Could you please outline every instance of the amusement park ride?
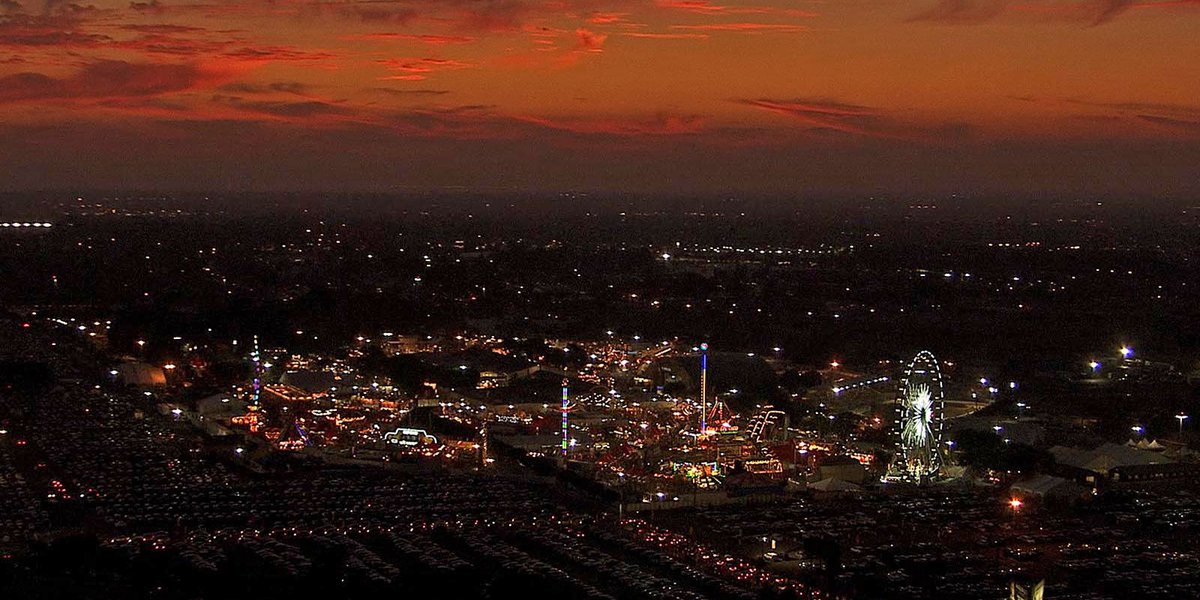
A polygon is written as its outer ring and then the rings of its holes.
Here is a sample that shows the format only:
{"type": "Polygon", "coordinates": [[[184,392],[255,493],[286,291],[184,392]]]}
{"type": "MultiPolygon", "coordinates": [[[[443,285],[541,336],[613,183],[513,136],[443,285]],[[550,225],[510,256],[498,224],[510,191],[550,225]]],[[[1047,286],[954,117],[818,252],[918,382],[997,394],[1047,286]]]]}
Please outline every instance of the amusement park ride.
{"type": "MultiPolygon", "coordinates": [[[[703,343],[696,348],[700,364],[698,401],[681,399],[675,406],[675,433],[664,439],[673,440],[675,456],[660,466],[693,482],[700,489],[723,488],[727,476],[782,472],[781,461],[786,462],[787,448],[792,448],[790,462],[797,463],[797,448],[802,454],[808,448],[789,426],[789,413],[770,405],[760,405],[751,412],[737,415],[719,394],[710,394],[708,375],[709,344],[703,343]]],[[[903,367],[894,402],[894,457],[881,481],[892,483],[924,484],[940,476],[945,459],[944,430],[945,390],[939,361],[928,351],[920,351],[903,367]]],[[[249,356],[252,372],[245,413],[231,421],[261,435],[277,450],[299,451],[322,442],[319,432],[305,429],[312,424],[285,406],[276,411],[272,387],[263,384],[268,370],[256,336],[249,356]]],[[[573,458],[572,414],[594,404],[587,394],[572,398],[569,379],[563,378],[561,388],[559,460],[564,469],[572,458],[587,461],[588,452],[573,458]]],[[[401,427],[393,431],[377,430],[379,442],[408,451],[432,451],[444,443],[424,430],[401,427]]],[[[834,387],[834,393],[889,381],[890,377],[876,377],[834,387]]]]}
{"type": "Polygon", "coordinates": [[[569,385],[569,380],[564,378],[562,382],[561,426],[562,439],[561,442],[561,455],[563,462],[567,458],[570,446],[569,423],[569,413],[576,407],[570,404],[569,385]]]}
{"type": "Polygon", "coordinates": [[[269,365],[263,362],[258,336],[256,334],[253,338],[253,345],[249,356],[252,369],[252,376],[249,400],[244,414],[231,418],[231,424],[245,426],[252,433],[263,431],[279,450],[299,450],[312,445],[312,441],[299,420],[293,417],[287,425],[278,431],[278,436],[274,435],[267,425],[267,416],[262,403],[263,378],[269,365]]]}
{"type": "Polygon", "coordinates": [[[907,365],[901,379],[895,403],[897,443],[895,457],[883,481],[921,483],[926,482],[939,474],[943,462],[944,387],[939,363],[932,353],[922,350],[907,365]]]}

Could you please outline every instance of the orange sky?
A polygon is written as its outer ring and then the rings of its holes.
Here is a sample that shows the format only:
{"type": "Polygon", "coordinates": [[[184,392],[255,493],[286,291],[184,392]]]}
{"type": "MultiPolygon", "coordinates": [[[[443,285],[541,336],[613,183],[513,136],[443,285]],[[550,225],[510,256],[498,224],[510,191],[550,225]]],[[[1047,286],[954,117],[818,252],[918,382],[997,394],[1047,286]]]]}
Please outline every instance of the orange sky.
{"type": "Polygon", "coordinates": [[[86,5],[53,0],[0,0],[0,154],[8,189],[72,186],[171,188],[302,188],[342,190],[463,186],[550,190],[564,187],[665,191],[745,190],[845,192],[1024,192],[1180,194],[1197,192],[1200,159],[1200,0],[736,0],[377,0],[332,2],[297,0],[100,0],[86,5]]]}

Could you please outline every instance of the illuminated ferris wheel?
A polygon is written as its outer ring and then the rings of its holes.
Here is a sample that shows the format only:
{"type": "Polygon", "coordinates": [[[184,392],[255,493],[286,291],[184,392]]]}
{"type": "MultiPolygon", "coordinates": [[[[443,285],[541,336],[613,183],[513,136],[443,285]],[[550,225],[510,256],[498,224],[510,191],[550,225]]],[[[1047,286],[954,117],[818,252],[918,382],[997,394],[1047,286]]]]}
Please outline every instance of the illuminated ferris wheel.
{"type": "Polygon", "coordinates": [[[933,354],[927,351],[921,351],[908,364],[903,375],[896,400],[898,444],[898,452],[892,470],[892,475],[921,481],[937,473],[941,465],[941,451],[944,416],[944,390],[939,364],[933,354]]]}

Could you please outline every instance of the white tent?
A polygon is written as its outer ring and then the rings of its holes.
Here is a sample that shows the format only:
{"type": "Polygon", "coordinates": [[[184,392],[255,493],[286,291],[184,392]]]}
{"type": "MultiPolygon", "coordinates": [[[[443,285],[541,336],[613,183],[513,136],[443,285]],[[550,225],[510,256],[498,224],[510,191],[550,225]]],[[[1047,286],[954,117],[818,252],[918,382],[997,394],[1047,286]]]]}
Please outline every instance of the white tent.
{"type": "Polygon", "coordinates": [[[823,492],[859,492],[863,490],[862,486],[835,478],[827,478],[808,485],[808,489],[823,492]]]}

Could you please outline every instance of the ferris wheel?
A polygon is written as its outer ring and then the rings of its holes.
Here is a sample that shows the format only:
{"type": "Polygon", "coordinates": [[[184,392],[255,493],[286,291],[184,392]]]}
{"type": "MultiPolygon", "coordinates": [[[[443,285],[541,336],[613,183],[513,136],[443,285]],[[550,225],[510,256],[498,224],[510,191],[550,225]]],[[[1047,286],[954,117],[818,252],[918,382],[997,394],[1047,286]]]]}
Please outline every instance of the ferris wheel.
{"type": "Polygon", "coordinates": [[[944,388],[939,363],[932,353],[922,350],[908,364],[903,373],[896,400],[898,444],[898,453],[892,470],[894,475],[919,480],[923,480],[937,473],[941,465],[941,452],[944,416],[944,388]]]}

